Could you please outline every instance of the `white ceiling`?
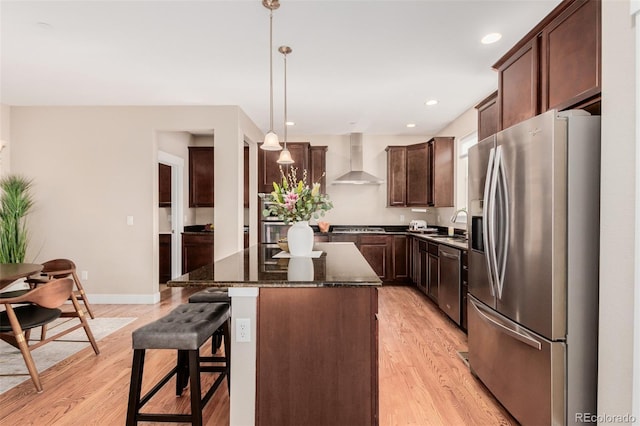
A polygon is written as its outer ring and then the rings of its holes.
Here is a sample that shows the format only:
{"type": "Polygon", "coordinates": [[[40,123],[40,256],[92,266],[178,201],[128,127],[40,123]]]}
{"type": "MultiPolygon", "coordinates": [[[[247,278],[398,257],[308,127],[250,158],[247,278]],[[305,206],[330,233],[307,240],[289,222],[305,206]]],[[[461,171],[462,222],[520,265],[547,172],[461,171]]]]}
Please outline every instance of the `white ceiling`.
{"type": "MultiPolygon", "coordinates": [[[[557,4],[560,0],[451,0],[445,1],[281,0],[281,7],[274,12],[274,55],[275,131],[282,134],[283,110],[283,56],[277,52],[278,45],[290,45],[294,52],[288,56],[288,117],[297,124],[289,134],[341,134],[356,133],[431,136],[497,88],[497,75],[490,67],[557,4]],[[480,38],[490,32],[502,32],[503,39],[494,45],[481,45],[480,38]],[[430,108],[423,104],[429,98],[439,99],[439,104],[430,108]],[[408,122],[417,123],[414,129],[405,128],[408,122]]],[[[239,105],[265,133],[269,126],[269,11],[257,0],[212,1],[1,1],[0,8],[1,85],[0,102],[9,105],[239,105]]]]}

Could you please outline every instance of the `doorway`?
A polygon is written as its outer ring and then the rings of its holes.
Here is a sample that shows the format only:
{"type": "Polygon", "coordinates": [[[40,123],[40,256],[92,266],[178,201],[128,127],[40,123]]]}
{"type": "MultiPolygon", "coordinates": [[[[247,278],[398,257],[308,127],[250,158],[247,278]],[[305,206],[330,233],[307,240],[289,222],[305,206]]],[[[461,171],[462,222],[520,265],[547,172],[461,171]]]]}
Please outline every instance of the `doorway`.
{"type": "Polygon", "coordinates": [[[181,275],[182,264],[181,253],[181,231],[183,228],[183,220],[184,216],[183,211],[184,206],[183,181],[184,159],[162,151],[158,151],[158,163],[171,167],[171,191],[170,214],[169,218],[170,224],[171,246],[171,278],[175,278],[181,275]]]}

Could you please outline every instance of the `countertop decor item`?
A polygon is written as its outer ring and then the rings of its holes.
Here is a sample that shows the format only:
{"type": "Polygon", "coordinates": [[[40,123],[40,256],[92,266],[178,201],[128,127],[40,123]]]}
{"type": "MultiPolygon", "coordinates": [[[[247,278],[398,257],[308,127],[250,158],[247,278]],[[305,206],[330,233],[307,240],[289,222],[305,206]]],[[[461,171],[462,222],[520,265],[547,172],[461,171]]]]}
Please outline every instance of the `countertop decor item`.
{"type": "Polygon", "coordinates": [[[307,170],[303,170],[303,179],[297,180],[297,168],[291,167],[286,175],[280,166],[282,180],[281,184],[273,183],[274,191],[265,197],[265,201],[269,201],[268,207],[263,212],[263,216],[276,216],[286,224],[293,223],[287,234],[289,250],[292,256],[308,256],[313,248],[313,231],[307,222],[312,218],[318,219],[334,206],[326,194],[320,193],[320,184],[316,182],[310,188],[307,182],[307,170]]]}
{"type": "Polygon", "coordinates": [[[310,188],[307,182],[307,169],[303,170],[302,180],[297,178],[297,173],[298,169],[294,167],[290,168],[288,174],[285,174],[281,166],[280,169],[282,179],[281,183],[273,182],[274,191],[264,197],[268,207],[263,210],[263,216],[276,216],[287,225],[293,222],[308,221],[312,218],[318,219],[333,207],[332,203],[329,199],[328,195],[320,193],[320,183],[314,182],[310,188]]]}

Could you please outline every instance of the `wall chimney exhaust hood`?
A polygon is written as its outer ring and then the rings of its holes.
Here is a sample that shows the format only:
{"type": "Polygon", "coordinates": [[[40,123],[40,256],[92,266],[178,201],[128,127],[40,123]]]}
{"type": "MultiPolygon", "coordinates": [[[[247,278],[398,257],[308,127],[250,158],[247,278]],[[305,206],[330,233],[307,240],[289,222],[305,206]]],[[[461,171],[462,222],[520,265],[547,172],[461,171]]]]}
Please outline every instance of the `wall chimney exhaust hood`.
{"type": "Polygon", "coordinates": [[[379,184],[383,183],[383,180],[362,170],[363,166],[363,158],[362,143],[363,137],[362,133],[350,133],[350,171],[334,180],[331,184],[349,184],[353,185],[368,184],[379,184]]]}

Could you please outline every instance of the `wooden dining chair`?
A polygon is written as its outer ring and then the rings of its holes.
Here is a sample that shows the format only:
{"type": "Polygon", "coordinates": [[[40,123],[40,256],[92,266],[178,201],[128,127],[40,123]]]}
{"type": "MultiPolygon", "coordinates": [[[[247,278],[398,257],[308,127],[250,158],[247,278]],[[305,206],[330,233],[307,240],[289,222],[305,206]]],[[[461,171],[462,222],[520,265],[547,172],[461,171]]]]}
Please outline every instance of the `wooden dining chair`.
{"type": "Polygon", "coordinates": [[[0,313],[0,338],[20,350],[30,375],[38,393],[42,392],[43,389],[36,366],[31,355],[31,351],[51,341],[59,338],[79,328],[83,327],[96,355],[100,352],[85,316],[73,291],[74,284],[72,278],[63,278],[50,281],[29,291],[20,291],[0,293],[0,303],[4,304],[6,310],[0,313]],[[79,323],[45,339],[40,340],[33,344],[29,344],[28,334],[31,329],[45,325],[63,316],[63,312],[58,308],[70,299],[79,315],[70,315],[79,318],[79,323]]]}
{"type": "Polygon", "coordinates": [[[77,289],[73,291],[77,299],[82,301],[89,316],[93,319],[95,318],[81,282],[76,273],[76,266],[74,262],[68,259],[54,259],[43,263],[43,268],[39,275],[32,276],[25,280],[32,288],[36,286],[47,282],[53,279],[72,277],[76,288],[77,289]]]}

